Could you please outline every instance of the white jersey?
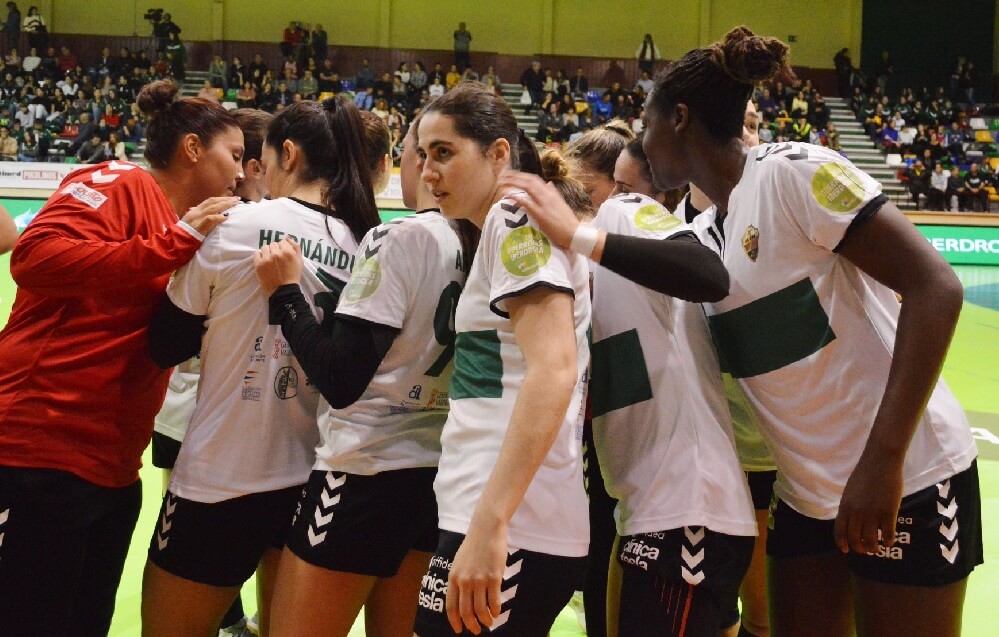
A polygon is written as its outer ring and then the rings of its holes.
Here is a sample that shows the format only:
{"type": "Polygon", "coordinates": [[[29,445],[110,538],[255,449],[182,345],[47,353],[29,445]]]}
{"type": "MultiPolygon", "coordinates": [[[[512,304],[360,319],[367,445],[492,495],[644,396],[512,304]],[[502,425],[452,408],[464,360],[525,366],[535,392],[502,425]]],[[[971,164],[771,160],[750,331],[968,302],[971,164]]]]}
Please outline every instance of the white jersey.
{"type": "MultiPolygon", "coordinates": [[[[594,274],[592,363],[590,389],[594,441],[608,494],[619,501],[615,513],[619,536],[663,531],[688,526],[703,526],[727,535],[753,536],[757,531],[748,485],[736,455],[729,411],[716,355],[701,305],[653,292],[603,267],[597,267],[594,274]]],[[[592,226],[620,235],[665,240],[681,235],[692,236],[690,228],[655,201],[642,195],[630,194],[610,198],[601,206],[592,226]]]]}
{"type": "MultiPolygon", "coordinates": [[[[760,432],[759,420],[751,401],[746,395],[739,382],[727,372],[723,372],[722,377],[731,415],[737,454],[743,470],[749,472],[774,471],[776,467],[774,460],[760,432]]],[[[720,255],[722,251],[716,231],[713,236],[710,221],[714,215],[699,214],[693,221],[690,226],[702,243],[720,255]]],[[[686,208],[685,204],[681,204],[681,208],[686,208]]],[[[689,201],[689,193],[685,199],[689,201]]]]}
{"type": "Polygon", "coordinates": [[[200,354],[181,363],[175,367],[171,374],[163,405],[154,420],[154,431],[177,441],[183,441],[196,405],[198,387],[201,365],[200,354]]]}
{"type": "Polygon", "coordinates": [[[456,356],[450,394],[451,410],[442,435],[442,455],[435,484],[441,529],[464,534],[487,481],[495,465],[528,367],[516,340],[504,300],[541,286],[572,293],[577,353],[578,382],[556,439],[509,523],[508,545],[512,547],[553,555],[576,557],[588,554],[587,504],[582,475],[582,405],[589,354],[586,334],[590,319],[587,265],[583,257],[554,247],[512,200],[505,199],[493,205],[486,219],[477,251],[456,315],[456,356]]]}
{"type": "Polygon", "coordinates": [[[440,457],[440,435],[448,413],[448,393],[453,367],[454,345],[454,312],[466,277],[460,240],[446,219],[434,211],[400,218],[371,230],[361,242],[356,266],[335,313],[399,329],[400,331],[361,398],[346,409],[329,409],[319,415],[322,441],[317,451],[316,468],[365,475],[406,468],[436,467],[440,457]]]}
{"type": "Polygon", "coordinates": [[[228,220],[209,233],[194,259],[178,271],[167,291],[173,304],[191,314],[208,316],[201,349],[202,369],[197,405],[172,475],[170,491],[182,498],[210,503],[250,494],[277,490],[305,483],[315,461],[315,449],[319,439],[316,417],[320,394],[308,380],[279,328],[268,321],[268,300],[260,288],[251,259],[261,246],[289,236],[299,240],[305,264],[300,286],[307,300],[314,305],[320,320],[335,307],[337,296],[348,278],[357,244],[346,225],[315,207],[286,198],[232,207],[228,220]]]}
{"type": "MultiPolygon", "coordinates": [[[[742,178],[730,195],[728,213],[719,224],[715,210],[706,211],[697,226],[716,243],[731,277],[730,296],[705,308],[724,369],[740,380],[760,419],[761,431],[778,465],[777,495],[797,511],[818,520],[836,517],[842,491],[864,448],[881,401],[891,364],[900,305],[894,293],[835,252],[855,222],[876,213],[886,200],[878,182],[829,149],[808,144],[786,143],[760,146],[749,150],[742,178]]],[[[904,494],[911,494],[969,467],[977,452],[965,414],[944,382],[939,379],[916,429],[903,464],[904,494]]]]}

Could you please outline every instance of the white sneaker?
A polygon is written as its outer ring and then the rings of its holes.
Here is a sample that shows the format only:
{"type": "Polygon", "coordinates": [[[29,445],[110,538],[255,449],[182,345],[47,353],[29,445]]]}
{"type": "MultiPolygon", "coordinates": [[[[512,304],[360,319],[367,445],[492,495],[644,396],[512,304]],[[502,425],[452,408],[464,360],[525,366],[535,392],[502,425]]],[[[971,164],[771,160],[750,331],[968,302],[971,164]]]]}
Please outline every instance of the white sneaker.
{"type": "Polygon", "coordinates": [[[251,618],[247,619],[246,623],[246,627],[250,635],[257,636],[260,634],[259,627],[259,614],[255,613],[251,618]]]}

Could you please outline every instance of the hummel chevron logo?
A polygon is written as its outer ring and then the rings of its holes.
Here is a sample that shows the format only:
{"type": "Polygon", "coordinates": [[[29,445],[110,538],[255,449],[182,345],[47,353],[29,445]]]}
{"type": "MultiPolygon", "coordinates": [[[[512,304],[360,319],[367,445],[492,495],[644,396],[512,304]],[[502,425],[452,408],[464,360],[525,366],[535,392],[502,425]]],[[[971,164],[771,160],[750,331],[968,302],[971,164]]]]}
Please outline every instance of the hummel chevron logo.
{"type": "Polygon", "coordinates": [[[172,521],[170,517],[175,511],[177,504],[173,494],[169,494],[164,505],[164,512],[161,518],[161,522],[160,527],[157,531],[156,538],[158,548],[161,552],[167,547],[170,539],[167,535],[172,527],[172,521]]]}
{"type": "Polygon", "coordinates": [[[518,220],[514,221],[508,220],[510,219],[505,220],[505,223],[508,228],[518,228],[523,226],[527,224],[528,218],[526,214],[523,214],[518,220]]]}
{"type": "Polygon", "coordinates": [[[519,205],[508,203],[503,201],[499,204],[503,210],[512,214],[517,213],[520,209],[519,205]]]}
{"type": "Polygon", "coordinates": [[[368,259],[372,257],[378,253],[381,247],[382,246],[378,245],[373,247],[365,247],[365,258],[368,259]]]}
{"type": "Polygon", "coordinates": [[[957,535],[959,528],[958,521],[954,520],[949,528],[942,522],[939,527],[939,531],[942,536],[947,539],[948,542],[953,542],[957,535]]]}
{"type": "Polygon", "coordinates": [[[937,505],[938,513],[939,513],[949,519],[953,519],[957,511],[958,507],[956,499],[952,498],[948,506],[946,508],[942,503],[938,502],[937,505]]]}
{"type": "Polygon", "coordinates": [[[626,196],[621,196],[619,200],[625,203],[642,203],[642,198],[637,196],[630,198],[624,197],[626,196]]]}
{"type": "Polygon", "coordinates": [[[948,499],[950,487],[950,481],[949,479],[936,485],[939,493],[939,497],[944,500],[948,499]]]}
{"type": "Polygon", "coordinates": [[[501,604],[505,604],[515,597],[518,589],[519,585],[514,585],[506,591],[501,592],[501,604]]]}
{"type": "Polygon", "coordinates": [[[681,556],[686,565],[692,569],[696,568],[704,559],[704,554],[705,552],[703,548],[695,554],[691,554],[686,546],[681,546],[681,556]]]}
{"type": "MultiPolygon", "coordinates": [[[[7,522],[9,518],[10,508],[8,508],[0,513],[0,528],[7,522]]],[[[5,536],[5,532],[0,529],[0,547],[2,547],[4,540],[5,536]]]]}
{"type": "Polygon", "coordinates": [[[91,177],[93,182],[97,184],[102,184],[111,183],[115,181],[120,175],[109,174],[105,175],[99,170],[93,173],[91,177]]]}
{"type": "Polygon", "coordinates": [[[509,621],[510,614],[510,610],[502,612],[498,617],[494,618],[493,624],[490,628],[490,632],[495,632],[499,628],[504,625],[509,621]]]}
{"type": "Polygon", "coordinates": [[[690,527],[684,527],[684,531],[686,538],[691,545],[695,546],[703,540],[705,536],[705,527],[699,527],[699,531],[693,532],[690,527]]]}
{"type": "Polygon", "coordinates": [[[371,231],[373,241],[377,241],[389,233],[389,228],[384,228],[386,229],[380,231],[376,228],[371,231]]]}
{"type": "Polygon", "coordinates": [[[176,502],[172,493],[168,498],[166,504],[165,509],[165,513],[168,517],[173,514],[176,508],[176,502]]]}
{"type": "Polygon", "coordinates": [[[953,546],[949,549],[941,544],[940,547],[941,553],[944,558],[948,560],[949,563],[954,564],[958,555],[959,551],[959,542],[955,541],[953,546]]]}
{"type": "Polygon", "coordinates": [[[508,580],[519,574],[521,570],[522,566],[523,558],[506,567],[503,577],[504,581],[508,580]]]}
{"type": "Polygon", "coordinates": [[[310,544],[314,547],[323,542],[327,534],[326,530],[321,533],[316,534],[310,525],[307,529],[307,534],[310,544]]]}
{"type": "Polygon", "coordinates": [[[335,494],[337,495],[331,497],[328,493],[324,490],[321,495],[321,500],[323,508],[327,508],[331,507],[335,505],[339,502],[341,498],[340,494],[335,494]]]}
{"type": "Polygon", "coordinates": [[[328,472],[326,478],[327,485],[330,490],[334,490],[339,487],[345,484],[347,477],[344,473],[339,479],[335,479],[333,472],[328,472]]]}
{"type": "Polygon", "coordinates": [[[322,515],[320,508],[317,507],[314,516],[315,523],[316,529],[327,524],[333,520],[334,514],[332,511],[325,515],[322,515]]]}
{"type": "Polygon", "coordinates": [[[695,586],[701,583],[705,578],[705,574],[702,570],[696,574],[691,573],[686,567],[681,567],[682,578],[689,584],[695,586]]]}
{"type": "Polygon", "coordinates": [[[116,170],[129,171],[135,169],[137,166],[133,164],[126,163],[122,163],[112,160],[109,164],[109,170],[116,170]]]}

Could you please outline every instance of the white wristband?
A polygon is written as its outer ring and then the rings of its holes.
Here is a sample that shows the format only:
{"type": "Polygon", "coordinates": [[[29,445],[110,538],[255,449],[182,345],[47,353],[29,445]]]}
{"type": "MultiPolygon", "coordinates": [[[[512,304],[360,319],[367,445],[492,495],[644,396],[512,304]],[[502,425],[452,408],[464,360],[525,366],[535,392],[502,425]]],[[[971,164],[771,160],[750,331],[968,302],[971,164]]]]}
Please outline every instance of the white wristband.
{"type": "Polygon", "coordinates": [[[597,244],[600,234],[600,230],[588,225],[580,224],[575,231],[570,243],[570,249],[575,252],[585,257],[590,258],[597,244]]]}

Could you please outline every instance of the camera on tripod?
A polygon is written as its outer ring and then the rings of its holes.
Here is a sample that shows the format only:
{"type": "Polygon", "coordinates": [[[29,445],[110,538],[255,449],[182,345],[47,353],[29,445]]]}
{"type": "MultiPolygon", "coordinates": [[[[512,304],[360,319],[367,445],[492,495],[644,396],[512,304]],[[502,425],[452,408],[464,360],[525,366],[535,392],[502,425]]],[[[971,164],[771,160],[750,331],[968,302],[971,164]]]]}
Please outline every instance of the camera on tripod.
{"type": "Polygon", "coordinates": [[[155,25],[159,23],[162,19],[164,12],[163,8],[157,8],[153,9],[149,9],[144,15],[143,18],[148,21],[155,25]]]}

